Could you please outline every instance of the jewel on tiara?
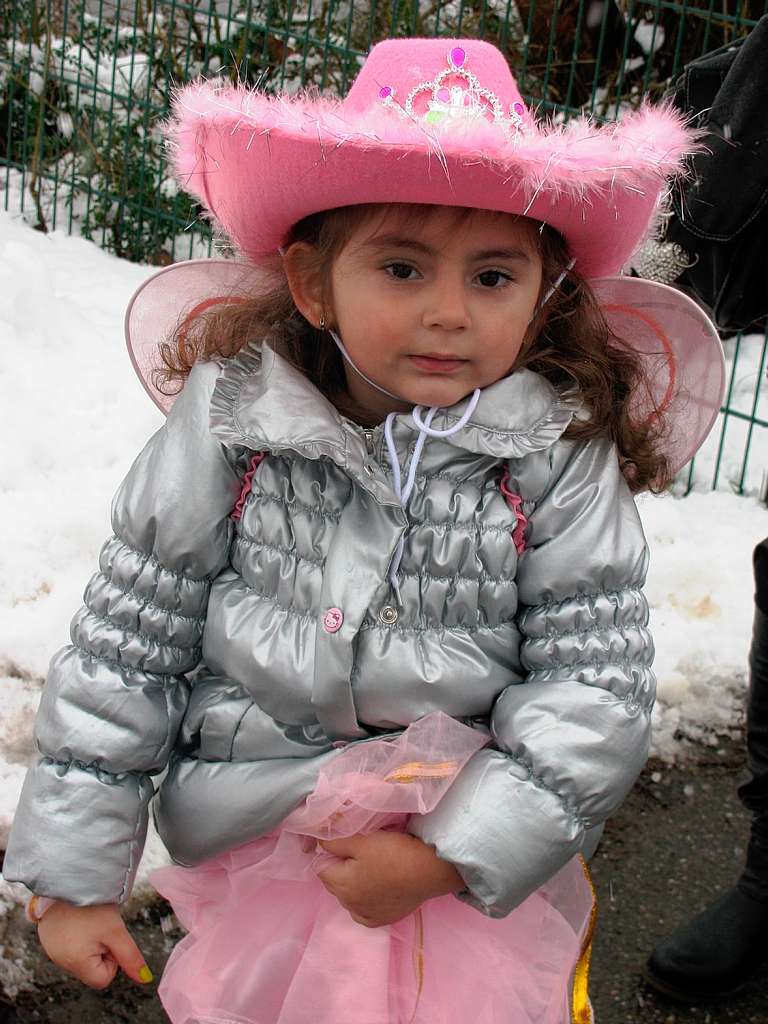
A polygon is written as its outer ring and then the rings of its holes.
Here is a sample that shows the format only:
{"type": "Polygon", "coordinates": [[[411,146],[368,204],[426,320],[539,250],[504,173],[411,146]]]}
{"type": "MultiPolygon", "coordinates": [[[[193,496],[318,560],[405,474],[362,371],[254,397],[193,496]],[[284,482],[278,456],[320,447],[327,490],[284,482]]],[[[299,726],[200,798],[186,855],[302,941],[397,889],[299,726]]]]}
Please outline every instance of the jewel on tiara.
{"type": "Polygon", "coordinates": [[[388,85],[381,87],[378,96],[381,103],[409,119],[419,119],[430,125],[463,122],[467,124],[490,119],[493,123],[501,126],[507,134],[517,133],[525,130],[524,105],[518,101],[511,105],[507,116],[499,98],[490,90],[483,87],[477,78],[466,66],[467,55],[463,47],[453,47],[448,54],[448,67],[439,73],[433,81],[420,83],[413,88],[402,106],[395,99],[395,89],[388,85]],[[426,114],[418,116],[414,111],[414,100],[425,92],[431,93],[426,114]],[[469,84],[466,89],[460,85],[444,86],[443,82],[450,77],[461,77],[469,84]]]}

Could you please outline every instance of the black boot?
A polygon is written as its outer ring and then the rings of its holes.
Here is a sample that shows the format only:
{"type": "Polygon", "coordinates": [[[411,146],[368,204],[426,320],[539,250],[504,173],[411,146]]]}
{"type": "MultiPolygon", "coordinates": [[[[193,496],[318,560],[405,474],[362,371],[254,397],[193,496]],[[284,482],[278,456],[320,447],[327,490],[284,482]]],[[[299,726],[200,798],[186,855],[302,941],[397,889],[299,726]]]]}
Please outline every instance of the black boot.
{"type": "Polygon", "coordinates": [[[751,780],[739,788],[740,799],[754,816],[745,869],[734,887],[724,893],[702,913],[656,946],[646,966],[645,978],[655,988],[669,997],[693,1002],[728,996],[737,991],[763,963],[768,962],[768,538],[755,548],[754,559],[756,588],[754,629],[750,654],[750,683],[747,708],[747,754],[751,780]]]}
{"type": "Polygon", "coordinates": [[[753,815],[753,823],[745,870],[738,883],[741,892],[759,902],[768,904],[768,538],[755,548],[754,559],[756,588],[755,603],[755,619],[750,657],[750,685],[747,709],[747,758],[751,779],[739,788],[739,795],[743,804],[753,815]]]}
{"type": "Polygon", "coordinates": [[[654,988],[666,996],[684,1002],[700,1002],[727,997],[737,992],[768,958],[766,939],[768,935],[768,903],[760,903],[744,895],[738,885],[724,893],[710,906],[655,947],[644,971],[645,980],[654,988]]]}

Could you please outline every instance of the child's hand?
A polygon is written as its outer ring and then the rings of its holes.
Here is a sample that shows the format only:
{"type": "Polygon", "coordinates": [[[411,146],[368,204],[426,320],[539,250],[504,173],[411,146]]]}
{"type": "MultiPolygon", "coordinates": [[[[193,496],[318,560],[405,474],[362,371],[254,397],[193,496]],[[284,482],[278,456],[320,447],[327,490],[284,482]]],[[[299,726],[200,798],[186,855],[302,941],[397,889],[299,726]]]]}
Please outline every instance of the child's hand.
{"type": "Polygon", "coordinates": [[[367,835],[357,835],[350,838],[319,842],[323,849],[345,860],[322,869],[318,876],[326,889],[334,895],[356,922],[371,927],[394,923],[417,909],[425,900],[464,888],[463,879],[451,864],[438,858],[433,849],[414,836],[396,832],[378,831],[367,835]]]}
{"type": "Polygon", "coordinates": [[[111,983],[119,967],[133,980],[143,984],[153,980],[152,974],[145,962],[144,958],[125,925],[117,906],[113,904],[79,907],[63,902],[57,902],[48,909],[37,927],[40,941],[51,960],[58,966],[92,988],[104,989],[111,983]]]}

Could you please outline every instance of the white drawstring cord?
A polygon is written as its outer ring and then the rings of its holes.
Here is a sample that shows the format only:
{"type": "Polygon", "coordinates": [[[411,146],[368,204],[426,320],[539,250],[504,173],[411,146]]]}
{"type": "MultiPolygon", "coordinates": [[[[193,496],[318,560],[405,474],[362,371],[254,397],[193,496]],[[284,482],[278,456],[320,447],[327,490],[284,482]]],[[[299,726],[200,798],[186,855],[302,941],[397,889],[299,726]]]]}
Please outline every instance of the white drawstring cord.
{"type": "MultiPolygon", "coordinates": [[[[441,438],[451,436],[464,427],[472,416],[478,403],[481,393],[481,389],[475,389],[464,413],[454,425],[444,430],[432,429],[430,424],[441,407],[433,406],[427,410],[425,418],[422,418],[423,405],[417,405],[412,412],[412,417],[419,430],[419,435],[409,465],[405,487],[402,487],[401,472],[392,430],[392,426],[396,413],[390,413],[386,418],[384,430],[388,455],[393,475],[393,488],[403,508],[406,507],[414,486],[419,462],[422,456],[427,436],[441,438]]],[[[389,573],[390,582],[397,598],[398,604],[402,606],[402,602],[399,584],[398,573],[404,550],[405,531],[401,536],[394,554],[389,573]]]]}
{"type": "MultiPolygon", "coordinates": [[[[396,413],[392,412],[387,416],[384,429],[388,455],[393,475],[393,489],[402,507],[405,508],[415,483],[416,470],[426,439],[426,432],[421,430],[410,461],[408,475],[405,488],[402,487],[401,470],[392,431],[392,426],[396,413]]],[[[392,559],[389,574],[390,582],[397,598],[398,604],[402,607],[402,602],[397,572],[403,555],[405,540],[405,531],[400,538],[392,559]]],[[[427,414],[428,425],[437,411],[437,407],[431,407],[427,414]]]]}
{"type": "Polygon", "coordinates": [[[402,401],[399,396],[395,395],[382,387],[366,375],[357,367],[342,342],[338,334],[333,329],[327,328],[330,334],[345,359],[357,374],[370,385],[382,393],[398,401],[402,401]]]}
{"type": "MultiPolygon", "coordinates": [[[[466,425],[474,412],[478,403],[481,393],[481,389],[476,388],[468,403],[467,408],[458,421],[451,427],[444,430],[430,429],[431,416],[426,424],[422,421],[421,412],[424,407],[420,405],[416,406],[412,413],[412,417],[416,425],[429,436],[438,438],[450,436],[466,425]]],[[[430,412],[436,412],[440,407],[431,407],[430,412]]]]}
{"type": "Polygon", "coordinates": [[[575,258],[572,258],[565,268],[555,280],[538,304],[535,313],[541,310],[548,300],[552,296],[564,279],[569,271],[572,269],[575,264],[575,258]]]}

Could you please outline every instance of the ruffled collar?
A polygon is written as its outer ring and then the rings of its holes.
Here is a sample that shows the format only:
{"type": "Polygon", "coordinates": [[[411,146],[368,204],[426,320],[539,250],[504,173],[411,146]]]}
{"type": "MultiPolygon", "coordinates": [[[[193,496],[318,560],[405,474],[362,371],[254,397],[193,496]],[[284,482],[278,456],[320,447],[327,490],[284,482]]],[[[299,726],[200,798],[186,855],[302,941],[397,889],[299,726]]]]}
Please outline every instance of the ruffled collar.
{"type": "MultiPolygon", "coordinates": [[[[367,460],[363,430],[344,418],[307,378],[266,343],[251,342],[233,359],[223,361],[211,400],[210,421],[212,433],[226,446],[241,446],[278,453],[290,450],[311,459],[328,457],[357,478],[367,460]]],[[[541,375],[522,369],[484,389],[469,423],[442,442],[463,450],[500,459],[518,458],[549,447],[560,437],[582,405],[576,393],[562,394],[541,375]]],[[[468,398],[439,411],[431,424],[438,429],[448,428],[459,420],[467,406],[468,398]]],[[[403,430],[419,434],[410,412],[396,416],[396,432],[402,436],[403,430]]],[[[377,490],[366,473],[361,478],[367,490],[377,490]]]]}

